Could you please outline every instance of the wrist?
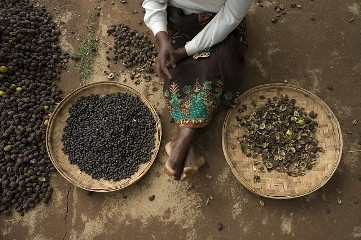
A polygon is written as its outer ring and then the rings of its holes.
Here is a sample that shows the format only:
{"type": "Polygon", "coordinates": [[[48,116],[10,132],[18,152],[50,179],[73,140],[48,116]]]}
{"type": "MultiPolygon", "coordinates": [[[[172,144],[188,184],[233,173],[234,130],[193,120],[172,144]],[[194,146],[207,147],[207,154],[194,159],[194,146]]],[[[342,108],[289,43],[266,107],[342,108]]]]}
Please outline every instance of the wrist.
{"type": "Polygon", "coordinates": [[[163,31],[159,31],[161,32],[158,32],[155,36],[157,44],[161,46],[162,45],[168,43],[169,43],[169,38],[167,33],[163,31]]]}
{"type": "Polygon", "coordinates": [[[186,51],[185,47],[180,47],[182,48],[178,48],[177,50],[179,54],[182,58],[182,59],[188,57],[188,55],[186,51]]]}

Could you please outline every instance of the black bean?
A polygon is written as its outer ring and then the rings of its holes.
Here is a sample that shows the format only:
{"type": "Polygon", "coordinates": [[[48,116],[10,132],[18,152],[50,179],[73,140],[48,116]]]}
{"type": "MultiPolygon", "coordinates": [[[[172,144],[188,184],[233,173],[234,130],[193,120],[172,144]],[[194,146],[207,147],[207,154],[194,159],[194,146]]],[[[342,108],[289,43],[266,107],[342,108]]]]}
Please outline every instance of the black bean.
{"type": "Polygon", "coordinates": [[[154,145],[155,121],[152,114],[139,98],[127,94],[119,93],[115,93],[102,97],[95,95],[80,98],[69,110],[69,117],[66,121],[67,124],[64,130],[64,134],[62,139],[64,146],[63,150],[69,157],[71,163],[76,165],[83,171],[90,175],[95,179],[112,179],[116,181],[122,179],[128,178],[134,174],[138,169],[139,165],[146,162],[150,159],[154,145]]]}

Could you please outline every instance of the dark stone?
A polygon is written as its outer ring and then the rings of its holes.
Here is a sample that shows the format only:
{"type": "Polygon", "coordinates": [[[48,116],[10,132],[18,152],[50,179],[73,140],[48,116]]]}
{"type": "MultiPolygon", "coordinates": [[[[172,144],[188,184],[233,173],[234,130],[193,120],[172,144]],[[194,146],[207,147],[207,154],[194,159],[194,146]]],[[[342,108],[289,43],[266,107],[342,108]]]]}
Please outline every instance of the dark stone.
{"type": "Polygon", "coordinates": [[[331,213],[331,209],[327,206],[325,209],[326,213],[329,214],[331,213]]]}
{"type": "Polygon", "coordinates": [[[155,195],[152,195],[148,197],[149,202],[150,201],[154,201],[155,199],[155,195]]]}

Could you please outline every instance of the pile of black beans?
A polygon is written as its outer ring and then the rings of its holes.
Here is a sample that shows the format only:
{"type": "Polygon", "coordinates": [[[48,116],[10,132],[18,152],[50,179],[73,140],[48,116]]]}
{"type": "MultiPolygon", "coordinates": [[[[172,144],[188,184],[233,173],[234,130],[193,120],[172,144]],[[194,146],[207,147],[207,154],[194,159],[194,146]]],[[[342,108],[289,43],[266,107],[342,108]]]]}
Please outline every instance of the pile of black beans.
{"type": "Polygon", "coordinates": [[[84,172],[96,179],[117,180],[129,178],[138,170],[139,165],[150,160],[155,144],[154,136],[155,132],[155,119],[151,112],[141,100],[137,97],[122,93],[115,93],[101,97],[98,95],[93,95],[81,98],[71,106],[66,124],[62,141],[64,146],[63,150],[68,156],[71,163],[76,165],[84,172]]]}
{"type": "Polygon", "coordinates": [[[54,80],[58,80],[66,59],[59,46],[59,37],[60,33],[50,15],[44,7],[36,7],[30,2],[26,0],[0,0],[0,121],[1,125],[0,132],[0,212],[10,215],[13,208],[22,214],[42,201],[46,203],[50,200],[53,189],[49,184],[50,174],[55,170],[48,157],[45,145],[45,134],[48,121],[47,119],[55,104],[61,100],[61,94],[54,80]]]}
{"type": "Polygon", "coordinates": [[[140,34],[135,30],[131,30],[129,27],[124,24],[114,25],[110,26],[107,32],[110,37],[111,35],[114,39],[114,46],[107,49],[108,56],[106,57],[108,61],[112,61],[116,63],[121,60],[126,68],[135,66],[136,67],[148,66],[150,72],[152,71],[151,64],[155,57],[157,53],[154,45],[147,36],[140,34]]]}

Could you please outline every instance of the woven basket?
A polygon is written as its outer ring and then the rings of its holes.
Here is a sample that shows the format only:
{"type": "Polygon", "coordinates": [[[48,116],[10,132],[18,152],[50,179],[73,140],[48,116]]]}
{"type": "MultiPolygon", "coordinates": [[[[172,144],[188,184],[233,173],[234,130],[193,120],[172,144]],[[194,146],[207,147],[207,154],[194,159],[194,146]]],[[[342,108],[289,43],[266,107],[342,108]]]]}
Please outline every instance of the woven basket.
{"type": "Polygon", "coordinates": [[[50,117],[49,124],[46,135],[46,143],[48,154],[55,167],[63,177],[76,186],[89,191],[102,192],[108,192],[122,189],[134,183],[144,176],[154,162],[158,152],[161,140],[161,122],[154,108],[147,99],[135,90],[128,86],[122,84],[111,82],[98,82],[81,87],[75,90],[65,97],[56,108],[50,117]],[[126,93],[134,96],[138,96],[153,114],[156,123],[155,142],[155,147],[148,162],[141,164],[137,172],[133,174],[130,178],[117,181],[107,180],[102,179],[98,180],[94,179],[89,175],[81,171],[76,165],[70,164],[68,157],[62,150],[63,147],[62,138],[64,132],[65,122],[69,115],[69,109],[80,97],[95,94],[102,96],[118,92],[126,93]]]}
{"type": "MultiPolygon", "coordinates": [[[[268,85],[263,85],[249,90],[240,97],[240,104],[248,105],[245,114],[250,114],[260,106],[266,103],[267,99],[276,96],[286,95],[297,100],[297,105],[305,108],[307,112],[313,111],[318,114],[317,120],[319,124],[315,135],[321,147],[326,151],[317,158],[316,165],[303,176],[295,177],[289,176],[285,173],[278,172],[274,170],[269,172],[264,173],[253,166],[256,159],[246,157],[240,148],[240,144],[237,138],[245,134],[244,129],[239,127],[236,118],[239,113],[239,106],[229,111],[224,122],[222,138],[223,151],[227,161],[231,168],[233,173],[242,185],[251,191],[261,196],[278,199],[287,199],[299,197],[306,195],[315,191],[324,185],[331,177],[339,164],[342,153],[342,148],[343,144],[341,131],[339,123],[332,111],[322,100],[310,92],[298,87],[282,84],[272,84],[268,85]],[[260,182],[255,182],[254,178],[256,175],[260,176],[260,182]],[[255,107],[250,104],[252,100],[256,102],[257,106],[255,107]],[[264,100],[260,100],[260,96],[265,96],[264,100]]],[[[262,157],[258,157],[259,162],[263,165],[262,157]]]]}

